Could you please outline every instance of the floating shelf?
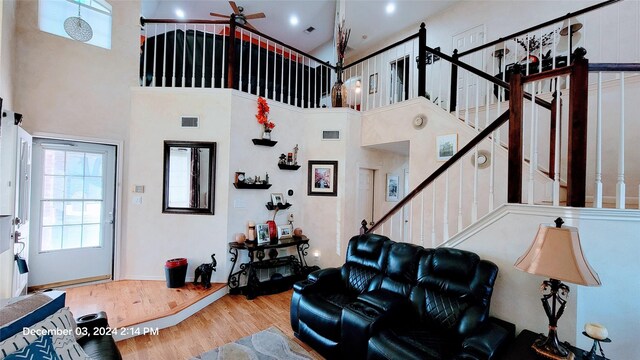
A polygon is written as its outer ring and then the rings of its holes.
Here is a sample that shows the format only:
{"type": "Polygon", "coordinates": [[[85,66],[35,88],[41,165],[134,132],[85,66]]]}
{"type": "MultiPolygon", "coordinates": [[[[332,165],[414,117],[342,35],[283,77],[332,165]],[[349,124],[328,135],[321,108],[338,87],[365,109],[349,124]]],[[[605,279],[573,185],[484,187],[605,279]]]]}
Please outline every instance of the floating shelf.
{"type": "Polygon", "coordinates": [[[252,139],[252,141],[254,145],[258,145],[272,147],[278,142],[266,139],[252,139]]]}
{"type": "Polygon", "coordinates": [[[287,209],[293,205],[289,203],[284,204],[280,203],[279,203],[276,205],[271,204],[273,203],[268,203],[267,202],[266,207],[268,210],[282,210],[287,209]]]}
{"type": "Polygon", "coordinates": [[[278,167],[283,170],[296,170],[300,168],[302,166],[298,165],[292,165],[282,164],[278,164],[278,167]]]}
{"type": "Polygon", "coordinates": [[[237,189],[266,189],[270,188],[273,184],[249,184],[243,183],[237,182],[239,183],[233,183],[234,187],[237,189]]]}

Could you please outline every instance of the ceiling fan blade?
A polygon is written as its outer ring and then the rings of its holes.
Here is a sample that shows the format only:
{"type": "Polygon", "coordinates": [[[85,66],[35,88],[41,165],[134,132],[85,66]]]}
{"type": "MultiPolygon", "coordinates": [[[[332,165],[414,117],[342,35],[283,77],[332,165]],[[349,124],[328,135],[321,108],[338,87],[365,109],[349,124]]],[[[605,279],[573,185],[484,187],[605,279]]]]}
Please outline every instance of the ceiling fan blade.
{"type": "Polygon", "coordinates": [[[238,7],[234,1],[229,1],[229,3],[235,14],[239,14],[240,12],[239,8],[238,7]]]}
{"type": "Polygon", "coordinates": [[[258,13],[247,15],[244,17],[247,19],[256,19],[265,18],[266,16],[265,14],[261,12],[262,13],[258,13]]]}
{"type": "Polygon", "coordinates": [[[229,18],[229,15],[225,15],[213,12],[211,12],[210,15],[213,16],[220,17],[229,18]]]}

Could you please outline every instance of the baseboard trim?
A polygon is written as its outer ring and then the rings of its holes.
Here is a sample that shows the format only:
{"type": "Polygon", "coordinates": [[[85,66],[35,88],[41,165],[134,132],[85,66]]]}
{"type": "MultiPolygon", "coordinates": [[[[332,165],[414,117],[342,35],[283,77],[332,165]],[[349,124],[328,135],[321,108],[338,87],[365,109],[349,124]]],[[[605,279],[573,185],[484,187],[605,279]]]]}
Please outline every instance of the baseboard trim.
{"type": "Polygon", "coordinates": [[[65,281],[57,282],[46,284],[32,286],[28,287],[28,292],[33,292],[53,288],[61,288],[81,284],[99,281],[107,280],[111,280],[111,275],[101,275],[92,277],[77,279],[65,281]]]}

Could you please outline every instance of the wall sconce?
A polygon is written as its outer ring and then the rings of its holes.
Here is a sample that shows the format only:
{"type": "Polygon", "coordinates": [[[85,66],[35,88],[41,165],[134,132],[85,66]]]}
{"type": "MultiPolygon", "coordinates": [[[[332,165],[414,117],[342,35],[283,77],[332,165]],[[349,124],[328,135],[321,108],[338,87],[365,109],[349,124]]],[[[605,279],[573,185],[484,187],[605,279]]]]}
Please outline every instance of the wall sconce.
{"type": "Polygon", "coordinates": [[[356,82],[355,92],[356,94],[360,94],[361,92],[361,82],[362,81],[358,80],[356,82]]]}

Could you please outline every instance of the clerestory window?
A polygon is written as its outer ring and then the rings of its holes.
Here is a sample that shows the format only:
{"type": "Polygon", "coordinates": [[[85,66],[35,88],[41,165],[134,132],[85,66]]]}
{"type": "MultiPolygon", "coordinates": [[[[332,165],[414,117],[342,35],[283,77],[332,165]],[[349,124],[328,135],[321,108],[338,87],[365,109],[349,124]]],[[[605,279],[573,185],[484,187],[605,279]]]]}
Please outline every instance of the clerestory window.
{"type": "Polygon", "coordinates": [[[46,32],[70,39],[73,39],[65,29],[65,21],[71,17],[79,17],[90,25],[92,34],[91,38],[85,43],[111,50],[112,6],[104,0],[39,0],[39,12],[38,21],[40,30],[46,32]]]}

